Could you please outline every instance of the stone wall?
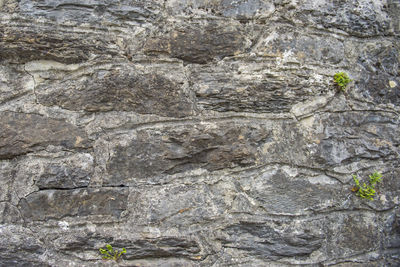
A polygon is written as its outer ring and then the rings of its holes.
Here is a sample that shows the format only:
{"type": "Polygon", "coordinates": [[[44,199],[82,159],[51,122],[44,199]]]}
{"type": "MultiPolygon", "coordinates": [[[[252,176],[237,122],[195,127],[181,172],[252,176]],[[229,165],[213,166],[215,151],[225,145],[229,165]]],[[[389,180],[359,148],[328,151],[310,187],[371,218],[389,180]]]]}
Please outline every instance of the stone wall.
{"type": "Polygon", "coordinates": [[[400,252],[400,2],[396,0],[327,1],[323,0],[154,0],[0,0],[0,266],[115,266],[114,262],[101,260],[99,249],[107,244],[128,249],[119,266],[400,266],[400,252]],[[352,191],[354,174],[365,179],[376,170],[384,175],[374,202],[360,198],[352,191]],[[333,84],[333,74],[346,71],[353,80],[344,93],[333,84]]]}

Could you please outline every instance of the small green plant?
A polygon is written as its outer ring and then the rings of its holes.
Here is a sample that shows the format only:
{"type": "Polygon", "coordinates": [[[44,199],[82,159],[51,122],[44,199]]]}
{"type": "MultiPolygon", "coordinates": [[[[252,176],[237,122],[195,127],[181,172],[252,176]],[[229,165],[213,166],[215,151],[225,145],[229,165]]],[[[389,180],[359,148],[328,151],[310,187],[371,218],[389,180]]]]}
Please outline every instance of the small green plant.
{"type": "Polygon", "coordinates": [[[370,200],[374,200],[373,196],[374,197],[376,193],[375,186],[378,182],[382,182],[382,174],[378,173],[379,172],[375,172],[369,176],[370,179],[368,184],[364,183],[361,184],[357,176],[353,174],[353,179],[356,185],[354,186],[352,190],[353,192],[357,192],[357,196],[370,200]]]}
{"type": "Polygon", "coordinates": [[[341,91],[345,91],[346,88],[349,82],[350,83],[352,81],[346,73],[342,72],[339,72],[334,75],[334,81],[337,85],[341,91]]]}
{"type": "Polygon", "coordinates": [[[106,249],[100,248],[99,250],[102,255],[103,259],[118,261],[121,256],[126,253],[126,249],[124,248],[123,247],[121,252],[117,251],[119,250],[114,250],[112,246],[109,244],[107,244],[106,247],[106,249]]]}

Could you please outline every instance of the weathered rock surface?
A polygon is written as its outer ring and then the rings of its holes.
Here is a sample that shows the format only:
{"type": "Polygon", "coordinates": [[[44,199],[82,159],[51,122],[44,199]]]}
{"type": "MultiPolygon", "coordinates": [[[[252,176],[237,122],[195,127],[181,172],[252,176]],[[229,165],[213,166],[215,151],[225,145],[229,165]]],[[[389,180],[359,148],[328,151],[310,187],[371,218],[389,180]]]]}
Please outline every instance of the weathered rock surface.
{"type": "MultiPolygon", "coordinates": [[[[155,114],[167,117],[184,117],[193,114],[193,106],[191,98],[188,93],[185,93],[182,83],[159,74],[152,72],[148,73],[144,73],[137,70],[130,65],[123,64],[119,65],[105,65],[98,66],[93,70],[92,79],[87,77],[86,72],[71,71],[70,75],[64,76],[59,80],[53,75],[49,77],[55,80],[52,87],[48,83],[39,85],[36,88],[38,102],[46,106],[58,106],[68,110],[96,112],[117,111],[132,111],[143,114],[155,114]],[[62,86],[62,91],[58,90],[62,86]]],[[[37,66],[43,65],[46,62],[37,62],[37,66]]]]}
{"type": "Polygon", "coordinates": [[[226,23],[205,22],[204,24],[195,24],[190,27],[191,28],[183,26],[183,28],[172,31],[166,41],[164,36],[158,39],[157,38],[151,39],[147,42],[144,49],[147,54],[162,53],[168,53],[171,57],[175,57],[181,59],[187,63],[196,63],[203,64],[211,61],[214,59],[221,59],[228,56],[232,56],[240,53],[244,51],[246,47],[245,38],[246,32],[239,28],[238,26],[226,23]]]}
{"type": "Polygon", "coordinates": [[[80,129],[76,126],[62,120],[49,118],[39,115],[5,111],[3,111],[0,116],[0,126],[2,130],[1,134],[0,149],[0,159],[12,158],[16,156],[25,154],[42,149],[49,145],[63,146],[67,149],[80,149],[89,147],[90,143],[84,130],[80,129]]]}
{"type": "Polygon", "coordinates": [[[227,0],[144,1],[130,0],[0,0],[0,266],[338,266],[400,266],[400,3],[396,1],[254,0],[231,1],[227,0]],[[352,192],[354,174],[365,182],[375,170],[383,174],[383,182],[377,185],[374,202],[363,199],[352,192]],[[128,251],[118,263],[102,260],[98,249],[107,245],[128,251]],[[345,92],[340,92],[331,79],[339,71],[347,72],[352,80],[345,92]]]}
{"type": "Polygon", "coordinates": [[[192,75],[191,79],[198,103],[199,108],[223,112],[230,112],[277,113],[288,112],[295,104],[312,99],[315,97],[327,92],[323,81],[311,81],[312,87],[310,89],[310,81],[304,80],[304,77],[311,75],[311,71],[303,70],[294,71],[289,74],[282,74],[286,71],[277,66],[276,62],[270,62],[261,60],[260,62],[230,62],[228,65],[218,66],[193,67],[192,75]]]}
{"type": "Polygon", "coordinates": [[[32,89],[34,88],[34,84],[29,74],[25,73],[26,72],[19,67],[11,65],[0,65],[0,104],[22,96],[26,94],[32,93],[32,89]]]}
{"type": "Polygon", "coordinates": [[[36,186],[40,189],[70,189],[88,186],[93,175],[93,159],[91,155],[87,153],[85,154],[79,154],[77,153],[72,156],[63,157],[58,159],[44,160],[33,161],[28,167],[33,172],[25,172],[32,176],[36,186]]]}
{"type": "Polygon", "coordinates": [[[285,256],[293,257],[296,256],[306,256],[321,247],[322,237],[311,233],[303,232],[297,233],[293,235],[293,229],[289,229],[285,232],[279,232],[276,230],[277,224],[272,227],[265,223],[243,222],[239,222],[241,224],[229,226],[224,230],[228,237],[227,239],[222,241],[224,247],[233,248],[246,251],[251,254],[265,258],[276,259],[285,256]]]}
{"type": "Polygon", "coordinates": [[[239,166],[243,167],[256,165],[261,156],[258,147],[264,139],[268,138],[269,130],[261,125],[255,127],[237,124],[222,124],[217,126],[211,125],[185,125],[159,130],[140,130],[135,133],[129,133],[124,136],[127,138],[119,137],[121,143],[110,149],[110,158],[106,167],[111,181],[104,181],[113,185],[125,184],[125,181],[135,181],[135,179],[145,182],[156,176],[177,174],[197,169],[204,169],[210,172],[239,166]]]}
{"type": "Polygon", "coordinates": [[[20,205],[21,216],[27,220],[32,220],[36,221],[40,220],[57,219],[61,219],[67,216],[75,216],[79,217],[93,215],[111,216],[118,219],[122,212],[126,210],[127,202],[126,204],[128,189],[124,188],[119,188],[113,189],[103,188],[101,189],[82,189],[60,190],[43,190],[31,193],[21,201],[20,205]]]}

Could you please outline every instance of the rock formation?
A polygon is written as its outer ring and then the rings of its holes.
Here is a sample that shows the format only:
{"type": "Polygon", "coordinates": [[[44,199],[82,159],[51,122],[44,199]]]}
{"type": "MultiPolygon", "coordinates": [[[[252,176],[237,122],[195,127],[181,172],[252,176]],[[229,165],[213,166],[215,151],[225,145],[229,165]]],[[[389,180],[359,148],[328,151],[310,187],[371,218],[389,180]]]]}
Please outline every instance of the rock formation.
{"type": "Polygon", "coordinates": [[[0,266],[296,266],[400,266],[400,4],[398,0],[353,0],[347,1],[297,0],[0,0],[0,266]],[[384,176],[373,202],[360,198],[352,190],[354,173],[364,181],[376,170],[384,176]],[[99,251],[108,244],[128,252],[117,262],[103,260],[99,251]],[[348,73],[352,81],[343,93],[333,82],[334,74],[341,71],[348,73]]]}

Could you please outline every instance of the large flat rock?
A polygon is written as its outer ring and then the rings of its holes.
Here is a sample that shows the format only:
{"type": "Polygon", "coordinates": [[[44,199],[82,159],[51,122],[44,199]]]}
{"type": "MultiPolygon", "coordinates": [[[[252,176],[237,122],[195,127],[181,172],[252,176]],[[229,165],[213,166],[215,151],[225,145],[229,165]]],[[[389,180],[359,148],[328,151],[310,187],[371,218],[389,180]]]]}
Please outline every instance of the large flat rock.
{"type": "Polygon", "coordinates": [[[113,147],[111,156],[107,165],[108,179],[107,184],[118,185],[137,180],[144,181],[158,176],[175,174],[198,169],[213,171],[240,166],[249,166],[256,165],[261,156],[257,145],[269,136],[269,130],[262,126],[246,127],[237,124],[205,125],[199,125],[190,125],[164,129],[162,132],[151,129],[138,131],[131,135],[126,135],[126,139],[113,147]]]}
{"type": "Polygon", "coordinates": [[[50,219],[60,219],[69,216],[81,216],[100,215],[117,219],[119,219],[122,212],[126,210],[127,205],[126,201],[128,193],[128,189],[124,188],[114,188],[91,189],[81,188],[83,189],[59,190],[43,190],[33,193],[21,200],[20,207],[22,217],[29,221],[42,221],[50,219]]]}
{"type": "Polygon", "coordinates": [[[0,146],[0,159],[6,159],[43,149],[47,146],[50,145],[62,146],[69,149],[82,149],[90,147],[90,142],[84,130],[77,127],[69,123],[64,120],[48,118],[40,115],[5,111],[0,114],[0,128],[2,128],[0,146]]]}

